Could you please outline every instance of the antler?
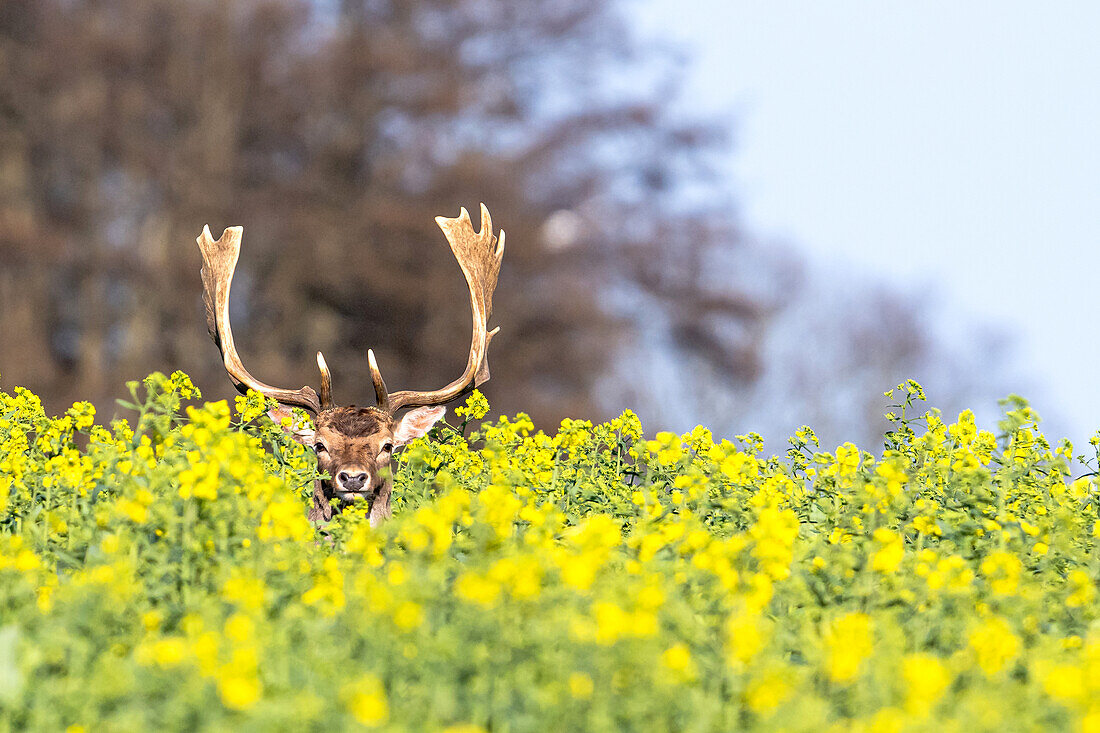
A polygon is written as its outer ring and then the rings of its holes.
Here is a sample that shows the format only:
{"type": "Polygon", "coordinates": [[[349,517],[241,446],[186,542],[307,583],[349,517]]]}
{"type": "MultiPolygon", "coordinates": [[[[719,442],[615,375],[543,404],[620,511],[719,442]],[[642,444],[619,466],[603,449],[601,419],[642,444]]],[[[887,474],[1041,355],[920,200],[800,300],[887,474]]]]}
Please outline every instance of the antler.
{"type": "Polygon", "coordinates": [[[270,386],[252,377],[244,367],[236,351],[229,320],[229,300],[231,283],[239,255],[243,230],[240,226],[227,228],[218,240],[213,240],[209,227],[205,226],[197,240],[203,259],[201,274],[208,329],[211,337],[221,351],[225,368],[237,389],[244,394],[250,388],[285,405],[301,407],[315,414],[332,406],[331,389],[331,376],[321,353],[317,354],[318,365],[322,375],[320,400],[315,390],[307,386],[297,390],[286,390],[270,386]]]}
{"type": "Polygon", "coordinates": [[[473,317],[473,336],[466,369],[461,377],[441,389],[433,391],[400,391],[389,395],[371,350],[367,353],[379,408],[392,414],[402,407],[434,405],[450,401],[472,386],[479,386],[490,378],[487,356],[488,345],[499,328],[487,332],[487,322],[491,314],[493,292],[496,285],[505,246],[505,233],[501,230],[499,240],[494,236],[490,214],[485,205],[481,203],[481,230],[475,233],[467,210],[462,208],[457,218],[436,217],[436,221],[446,237],[468,283],[473,317]]]}

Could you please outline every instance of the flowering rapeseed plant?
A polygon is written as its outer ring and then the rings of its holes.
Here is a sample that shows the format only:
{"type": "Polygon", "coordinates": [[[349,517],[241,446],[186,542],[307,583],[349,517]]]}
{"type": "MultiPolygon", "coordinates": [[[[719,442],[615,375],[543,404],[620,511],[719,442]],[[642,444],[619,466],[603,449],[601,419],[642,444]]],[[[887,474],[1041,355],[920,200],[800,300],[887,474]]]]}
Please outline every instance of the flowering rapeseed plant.
{"type": "Polygon", "coordinates": [[[1100,730],[1099,485],[1095,475],[1071,477],[1072,445],[1047,441],[1027,403],[1012,397],[996,433],[978,428],[969,410],[949,424],[935,411],[922,411],[923,390],[914,381],[899,385],[885,450],[878,456],[847,443],[827,452],[809,427],[797,431],[784,458],[764,456],[759,435],[717,442],[706,428],[647,439],[630,411],[605,424],[568,419],[554,436],[537,431],[525,414],[480,424],[489,407],[477,392],[459,413],[463,423],[410,445],[396,462],[395,519],[374,530],[354,506],[322,529],[305,521],[307,498],[317,474],[313,455],[265,418],[268,405],[254,392],[228,403],[183,405],[200,397],[188,378],[179,373],[131,384],[132,419],[101,425],[87,402],[51,419],[27,390],[0,391],[0,729],[46,730],[244,728],[439,730],[926,730],[977,728],[1100,730]]]}

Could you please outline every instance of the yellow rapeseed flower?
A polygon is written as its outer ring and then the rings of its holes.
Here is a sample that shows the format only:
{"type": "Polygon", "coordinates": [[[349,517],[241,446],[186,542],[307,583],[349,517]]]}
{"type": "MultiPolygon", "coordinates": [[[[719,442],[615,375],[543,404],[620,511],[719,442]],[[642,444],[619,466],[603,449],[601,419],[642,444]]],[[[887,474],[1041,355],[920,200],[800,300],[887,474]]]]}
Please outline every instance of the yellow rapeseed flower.
{"type": "Polygon", "coordinates": [[[265,595],[265,586],[264,581],[245,572],[238,572],[233,575],[223,584],[221,594],[223,598],[236,604],[240,607],[248,610],[255,611],[263,607],[265,595]]]}
{"type": "Polygon", "coordinates": [[[156,664],[163,669],[168,669],[176,667],[184,660],[187,648],[184,640],[178,637],[171,637],[158,640],[154,645],[152,652],[153,658],[156,664]]]}
{"type": "Polygon", "coordinates": [[[224,627],[224,633],[226,637],[236,642],[243,643],[251,641],[255,632],[255,625],[250,617],[242,613],[235,613],[226,620],[224,627]]]}
{"type": "Polygon", "coordinates": [[[826,634],[825,638],[826,660],[826,670],[829,677],[835,681],[843,683],[851,682],[857,677],[866,658],[870,656],[873,648],[872,627],[871,618],[866,614],[859,612],[851,612],[836,620],[826,634]]]}
{"type": "Polygon", "coordinates": [[[882,528],[875,530],[873,535],[876,542],[881,547],[871,557],[871,566],[873,570],[885,573],[893,573],[898,569],[904,557],[904,548],[902,536],[888,529],[882,528]]]}
{"type": "Polygon", "coordinates": [[[456,580],[454,585],[455,593],[464,600],[486,608],[494,606],[501,595],[501,587],[499,583],[483,575],[468,571],[460,575],[456,580]]]}
{"type": "Polygon", "coordinates": [[[1087,606],[1095,600],[1097,593],[1096,588],[1089,574],[1083,570],[1076,569],[1069,572],[1067,578],[1069,587],[1071,591],[1066,600],[1066,607],[1077,608],[1087,606]]]}
{"type": "Polygon", "coordinates": [[[688,647],[682,643],[677,643],[662,653],[661,660],[662,666],[668,670],[679,680],[685,681],[695,678],[695,665],[688,647]]]}
{"type": "Polygon", "coordinates": [[[940,698],[951,682],[952,678],[951,674],[941,660],[931,655],[922,653],[907,656],[902,662],[902,671],[907,687],[906,707],[913,714],[927,714],[940,698]]]}
{"type": "Polygon", "coordinates": [[[861,463],[861,455],[859,450],[854,444],[847,442],[837,448],[836,453],[836,465],[838,474],[843,477],[847,477],[853,475],[858,469],[861,463]]]}
{"type": "Polygon", "coordinates": [[[343,692],[349,711],[357,722],[368,727],[378,727],[389,721],[389,707],[388,700],[383,683],[377,676],[368,673],[363,675],[354,682],[344,687],[343,692]]]}
{"type": "Polygon", "coordinates": [[[594,690],[594,682],[588,674],[580,672],[575,672],[570,675],[568,682],[570,693],[573,698],[581,700],[590,698],[594,690]]]}
{"type": "Polygon", "coordinates": [[[745,664],[752,660],[761,650],[766,643],[768,630],[764,619],[760,616],[745,609],[731,616],[727,621],[726,630],[729,652],[730,663],[745,664]]]}
{"type": "Polygon", "coordinates": [[[1075,703],[1084,701],[1087,697],[1087,689],[1084,671],[1080,666],[1069,664],[1061,664],[1049,669],[1042,678],[1043,689],[1049,695],[1060,702],[1067,703],[1075,703]]]}
{"type": "Polygon", "coordinates": [[[1016,593],[1023,567],[1021,560],[1015,554],[1003,551],[997,551],[990,554],[981,564],[981,572],[987,579],[993,592],[998,595],[1008,596],[1016,593]]]}
{"type": "Polygon", "coordinates": [[[1006,621],[999,617],[991,616],[970,633],[970,646],[976,654],[978,665],[988,677],[999,672],[1018,655],[1021,645],[1020,641],[1006,621]]]}
{"type": "Polygon", "coordinates": [[[757,713],[767,713],[773,711],[789,697],[792,691],[785,673],[781,670],[776,669],[755,675],[748,685],[745,692],[745,701],[748,708],[757,713]]]}
{"type": "Polygon", "coordinates": [[[231,675],[218,678],[217,685],[218,693],[224,705],[232,710],[246,710],[255,706],[262,694],[262,686],[258,678],[253,675],[231,675]]]}
{"type": "Polygon", "coordinates": [[[408,631],[417,628],[422,624],[424,615],[422,607],[417,603],[410,601],[406,601],[398,606],[393,616],[395,625],[400,629],[404,631],[408,631]]]}

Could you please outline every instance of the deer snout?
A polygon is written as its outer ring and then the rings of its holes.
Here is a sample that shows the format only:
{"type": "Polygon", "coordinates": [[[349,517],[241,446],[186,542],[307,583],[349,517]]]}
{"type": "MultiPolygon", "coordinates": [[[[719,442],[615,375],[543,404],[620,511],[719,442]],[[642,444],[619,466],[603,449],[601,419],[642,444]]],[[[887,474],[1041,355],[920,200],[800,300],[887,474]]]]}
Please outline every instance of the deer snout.
{"type": "Polygon", "coordinates": [[[336,478],[338,486],[344,491],[353,492],[361,491],[364,486],[368,484],[369,474],[366,472],[354,472],[340,471],[336,478]]]}

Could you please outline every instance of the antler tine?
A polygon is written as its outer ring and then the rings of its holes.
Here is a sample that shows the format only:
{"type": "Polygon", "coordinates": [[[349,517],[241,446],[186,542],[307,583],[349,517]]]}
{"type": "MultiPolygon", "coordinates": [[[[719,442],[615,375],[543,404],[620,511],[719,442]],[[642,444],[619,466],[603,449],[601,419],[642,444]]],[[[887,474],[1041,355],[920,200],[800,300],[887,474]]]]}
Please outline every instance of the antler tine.
{"type": "Polygon", "coordinates": [[[318,350],[317,355],[317,362],[321,377],[320,405],[323,410],[331,409],[334,405],[332,394],[332,384],[331,373],[324,358],[322,353],[318,350]]]}
{"type": "Polygon", "coordinates": [[[388,391],[379,369],[372,349],[368,349],[368,361],[376,396],[377,405],[381,410],[390,411],[390,401],[388,391]]]}
{"type": "Polygon", "coordinates": [[[472,341],[466,368],[462,376],[442,389],[431,391],[403,391],[387,394],[376,365],[371,358],[372,374],[380,407],[392,413],[403,407],[433,405],[447,402],[457,397],[469,388],[486,382],[490,377],[487,356],[488,344],[500,329],[486,330],[492,307],[492,296],[496,286],[504,250],[505,235],[502,230],[498,239],[493,233],[492,221],[487,207],[481,203],[481,229],[475,233],[468,211],[464,207],[457,218],[436,217],[436,221],[446,237],[469,285],[473,325],[472,341]]]}
{"type": "MultiPolygon", "coordinates": [[[[232,277],[238,260],[243,229],[239,226],[226,228],[219,240],[214,240],[208,226],[204,226],[202,233],[196,240],[203,258],[201,274],[208,329],[211,336],[221,352],[225,368],[236,388],[243,393],[253,389],[286,405],[301,407],[316,414],[322,410],[316,391],[307,386],[297,390],[286,390],[270,386],[252,377],[244,367],[236,351],[229,320],[229,300],[232,277]]],[[[331,401],[330,379],[322,358],[318,355],[322,373],[322,393],[328,392],[331,401]]]]}

